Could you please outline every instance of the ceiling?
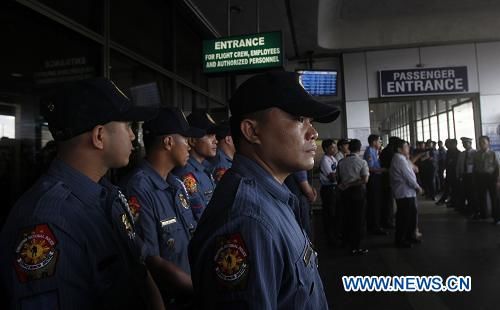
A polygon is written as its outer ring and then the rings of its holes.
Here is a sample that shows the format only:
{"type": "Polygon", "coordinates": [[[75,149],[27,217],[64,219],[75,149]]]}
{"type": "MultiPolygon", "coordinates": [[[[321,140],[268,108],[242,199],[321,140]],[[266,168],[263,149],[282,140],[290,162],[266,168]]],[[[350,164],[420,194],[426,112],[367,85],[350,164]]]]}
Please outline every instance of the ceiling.
{"type": "MultiPolygon", "coordinates": [[[[290,59],[307,57],[310,50],[316,54],[322,54],[332,52],[317,45],[318,0],[230,0],[231,12],[230,35],[237,35],[248,34],[257,32],[257,2],[259,5],[259,24],[260,32],[264,32],[281,30],[283,33],[286,57],[290,59]]],[[[221,36],[228,36],[228,1],[220,0],[191,0],[205,16],[221,36]]]]}
{"type": "MultiPolygon", "coordinates": [[[[333,55],[347,51],[369,49],[376,49],[461,42],[496,40],[500,39],[500,1],[495,0],[284,0],[229,0],[231,9],[230,35],[239,35],[257,32],[257,2],[259,7],[260,32],[281,30],[283,33],[286,57],[290,59],[305,58],[312,52],[314,56],[333,55]]],[[[222,37],[228,35],[228,1],[216,0],[191,0],[222,37]]]]}

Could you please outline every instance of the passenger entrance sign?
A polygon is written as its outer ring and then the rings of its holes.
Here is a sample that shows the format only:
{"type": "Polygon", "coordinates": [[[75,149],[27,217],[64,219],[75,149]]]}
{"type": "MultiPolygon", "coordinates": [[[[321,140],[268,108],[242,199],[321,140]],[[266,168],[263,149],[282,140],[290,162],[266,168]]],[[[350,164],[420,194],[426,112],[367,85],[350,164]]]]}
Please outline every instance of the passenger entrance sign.
{"type": "Polygon", "coordinates": [[[379,93],[380,97],[402,96],[428,95],[445,94],[452,94],[468,92],[468,78],[466,65],[461,67],[447,67],[419,69],[412,69],[379,71],[379,93]]]}
{"type": "Polygon", "coordinates": [[[205,73],[216,73],[232,71],[243,71],[279,67],[283,67],[283,59],[282,36],[281,32],[270,32],[240,36],[227,37],[203,41],[203,69],[205,73]]]}

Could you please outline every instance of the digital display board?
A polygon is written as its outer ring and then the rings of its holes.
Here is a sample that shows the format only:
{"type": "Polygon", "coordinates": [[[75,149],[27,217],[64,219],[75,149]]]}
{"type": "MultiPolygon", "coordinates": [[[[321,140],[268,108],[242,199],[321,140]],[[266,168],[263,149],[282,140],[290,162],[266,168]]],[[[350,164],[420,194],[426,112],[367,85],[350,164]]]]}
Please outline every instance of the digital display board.
{"type": "Polygon", "coordinates": [[[301,84],[307,92],[313,96],[337,96],[337,71],[316,71],[300,70],[296,72],[299,74],[299,80],[301,84]]]}
{"type": "Polygon", "coordinates": [[[227,37],[203,41],[203,56],[202,54],[203,70],[206,73],[218,73],[232,71],[242,71],[282,67],[283,63],[282,32],[270,32],[240,36],[227,37]]]}

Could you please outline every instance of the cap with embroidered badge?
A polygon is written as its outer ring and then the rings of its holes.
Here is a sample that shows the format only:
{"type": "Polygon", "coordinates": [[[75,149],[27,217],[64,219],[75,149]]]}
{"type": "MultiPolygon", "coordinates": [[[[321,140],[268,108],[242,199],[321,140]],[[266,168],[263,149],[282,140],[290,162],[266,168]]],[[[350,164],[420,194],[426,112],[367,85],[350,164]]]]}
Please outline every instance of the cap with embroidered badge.
{"type": "Polygon", "coordinates": [[[158,106],[135,106],[123,92],[111,81],[101,77],[66,83],[51,91],[51,93],[43,97],[41,101],[41,113],[48,122],[49,129],[56,141],[64,141],[91,130],[96,126],[105,124],[114,121],[144,121],[153,118],[158,111],[158,106]]]}
{"type": "Polygon", "coordinates": [[[217,125],[213,119],[206,111],[202,110],[194,110],[187,118],[188,121],[190,126],[199,129],[203,130],[206,134],[215,134],[216,129],[217,125]]]}
{"type": "Polygon", "coordinates": [[[233,120],[239,120],[247,114],[263,110],[274,107],[279,108],[288,113],[297,116],[310,117],[315,121],[325,123],[333,121],[341,114],[338,108],[330,104],[317,101],[306,91],[299,81],[299,76],[296,72],[276,71],[256,75],[250,78],[240,85],[230,100],[229,105],[233,120]]]}
{"type": "Polygon", "coordinates": [[[205,132],[200,129],[191,127],[188,122],[183,112],[179,108],[169,107],[161,107],[158,114],[154,119],[145,122],[142,127],[144,136],[157,136],[173,134],[178,134],[187,137],[199,138],[204,136],[205,132]]]}

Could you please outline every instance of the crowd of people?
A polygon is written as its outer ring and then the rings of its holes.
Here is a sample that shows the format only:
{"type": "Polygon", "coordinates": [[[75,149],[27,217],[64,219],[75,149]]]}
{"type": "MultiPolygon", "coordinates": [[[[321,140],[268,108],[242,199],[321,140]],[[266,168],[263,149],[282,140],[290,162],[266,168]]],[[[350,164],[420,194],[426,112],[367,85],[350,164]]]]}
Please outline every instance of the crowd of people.
{"type": "Polygon", "coordinates": [[[373,235],[386,236],[389,230],[395,228],[394,239],[396,247],[407,248],[422,241],[422,234],[418,231],[417,214],[418,194],[431,201],[435,201],[436,205],[446,205],[459,211],[475,220],[487,218],[489,208],[495,225],[500,225],[500,209],[498,193],[500,188],[499,169],[499,158],[490,148],[488,136],[479,137],[479,150],[472,149],[472,138],[462,137],[463,152],[458,151],[456,139],[447,139],[443,145],[442,141],[435,142],[430,140],[416,143],[416,147],[412,148],[408,142],[396,137],[390,137],[388,145],[383,148],[380,135],[371,134],[368,138],[364,154],[360,155],[361,143],[358,139],[323,140],[322,145],[324,153],[319,165],[324,226],[327,239],[330,244],[347,246],[353,255],[369,253],[361,244],[364,230],[373,235]],[[396,204],[396,213],[392,212],[396,204]]]}
{"type": "MultiPolygon", "coordinates": [[[[229,103],[231,118],[217,124],[206,111],[194,110],[186,117],[179,108],[135,106],[109,79],[97,78],[68,83],[42,99],[41,107],[55,141],[47,150],[56,157],[45,160],[43,176],[16,202],[2,230],[0,240],[0,287],[7,299],[0,302],[10,309],[166,309],[329,309],[318,270],[318,255],[311,240],[310,205],[317,197],[317,192],[308,182],[307,171],[313,169],[318,135],[312,121],[327,123],[335,120],[341,113],[334,106],[314,100],[300,84],[296,72],[269,72],[252,76],[236,90],[229,103]],[[142,122],[145,157],[116,182],[109,181],[109,171],[129,165],[135,135],[130,122],[142,122]]],[[[408,247],[421,241],[417,226],[417,194],[424,193],[432,200],[442,191],[439,201],[471,213],[474,218],[486,216],[486,193],[490,198],[496,225],[500,219],[497,190],[498,162],[486,136],[479,138],[479,151],[472,150],[470,139],[462,138],[466,151],[458,152],[455,139],[446,140],[446,148],[434,149],[433,142],[421,143],[411,152],[408,142],[393,136],[384,149],[379,135],[368,136],[368,144],[362,154],[362,142],[356,139],[322,140],[324,154],[319,165],[325,230],[330,243],[342,242],[355,255],[367,254],[362,242],[365,226],[371,234],[385,236],[395,227],[395,246],[408,247]],[[392,213],[395,200],[398,212],[392,213]]]]}

